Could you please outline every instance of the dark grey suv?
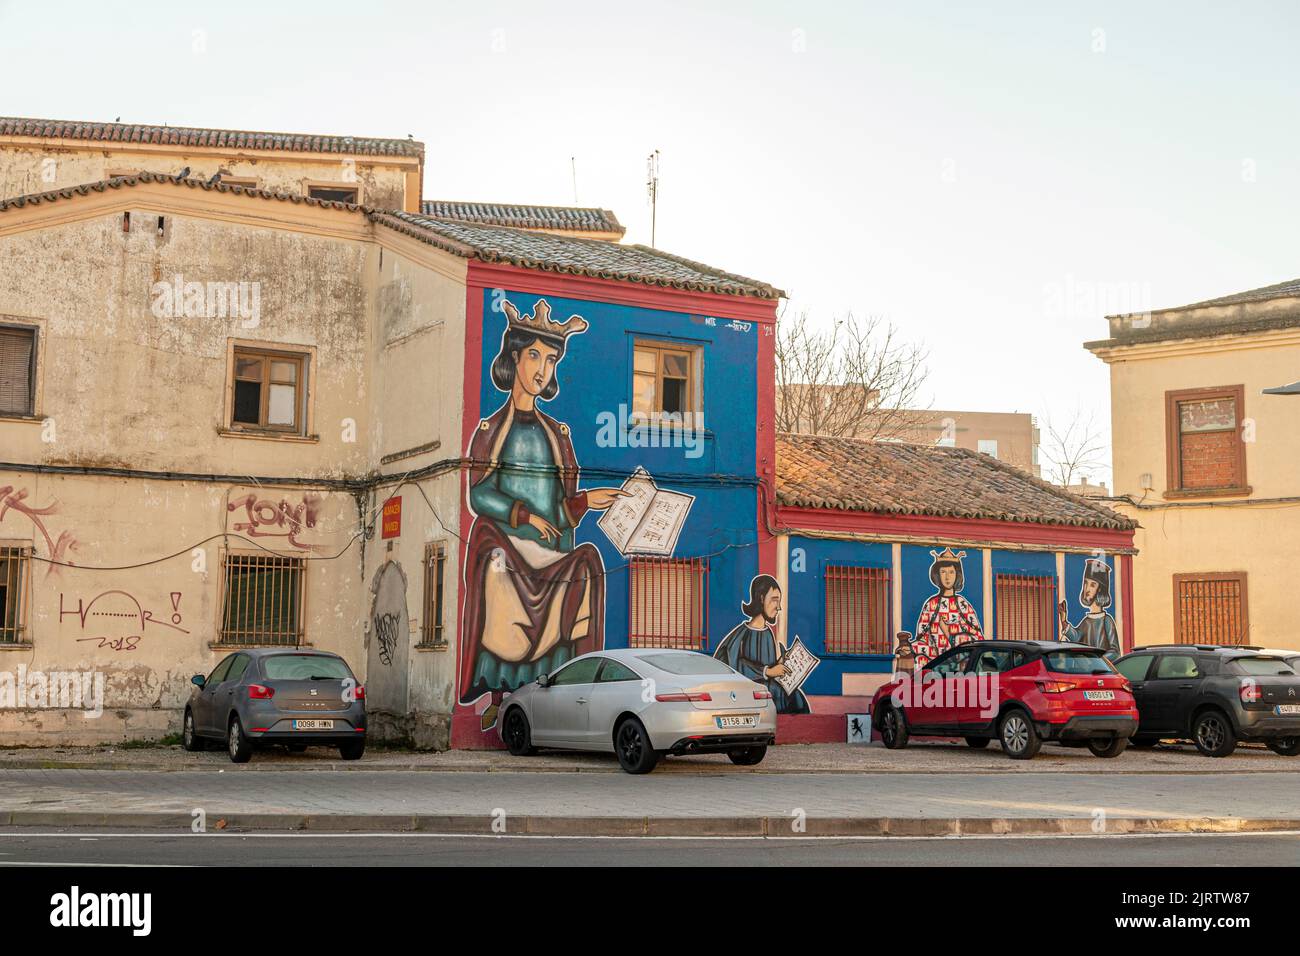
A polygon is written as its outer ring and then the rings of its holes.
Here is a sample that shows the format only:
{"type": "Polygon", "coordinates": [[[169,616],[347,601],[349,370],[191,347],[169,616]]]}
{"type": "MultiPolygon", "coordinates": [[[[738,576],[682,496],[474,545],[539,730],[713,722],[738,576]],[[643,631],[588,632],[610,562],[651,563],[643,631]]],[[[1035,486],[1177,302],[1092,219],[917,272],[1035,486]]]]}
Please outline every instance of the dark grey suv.
{"type": "Polygon", "coordinates": [[[183,721],[183,746],[191,752],[205,749],[209,740],[223,740],[233,763],[248,762],[256,745],[283,743],[296,752],[314,745],[337,747],[343,760],[357,760],[364,754],[366,727],[364,690],[342,657],[329,653],[291,648],[263,648],[235,651],[221,661],[209,676],[194,675],[190,702],[186,704],[183,721]]]}
{"type": "Polygon", "coordinates": [[[1191,739],[1202,754],[1218,758],[1231,754],[1240,740],[1261,741],[1277,754],[1288,756],[1300,755],[1300,676],[1283,657],[1252,648],[1205,645],[1164,645],[1141,647],[1115,661],[1115,666],[1130,682],[1140,715],[1138,731],[1130,740],[1131,747],[1152,746],[1161,739],[1191,739]]]}

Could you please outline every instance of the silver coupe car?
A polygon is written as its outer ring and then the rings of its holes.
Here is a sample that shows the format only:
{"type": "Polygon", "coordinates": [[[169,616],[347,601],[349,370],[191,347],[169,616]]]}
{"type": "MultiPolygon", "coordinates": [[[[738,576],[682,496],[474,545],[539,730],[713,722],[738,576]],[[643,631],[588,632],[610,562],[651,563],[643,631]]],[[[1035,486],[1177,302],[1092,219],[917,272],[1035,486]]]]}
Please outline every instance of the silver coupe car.
{"type": "Polygon", "coordinates": [[[630,773],[649,773],[663,754],[725,752],[736,765],[759,764],[776,735],[776,710],[769,690],[718,660],[699,652],[662,649],[615,649],[579,656],[554,673],[519,688],[503,700],[498,723],[500,737],[512,754],[523,757],[542,747],[615,753],[623,769],[630,773]]]}

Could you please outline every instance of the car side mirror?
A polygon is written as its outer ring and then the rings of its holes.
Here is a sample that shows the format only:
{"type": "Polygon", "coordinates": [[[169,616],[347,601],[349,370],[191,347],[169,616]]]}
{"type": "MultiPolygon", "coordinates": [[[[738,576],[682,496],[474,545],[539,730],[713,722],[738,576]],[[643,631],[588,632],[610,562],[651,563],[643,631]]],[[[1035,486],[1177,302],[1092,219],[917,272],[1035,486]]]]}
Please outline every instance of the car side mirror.
{"type": "Polygon", "coordinates": [[[537,682],[540,687],[545,688],[550,687],[550,677],[544,673],[537,678],[537,682]]]}
{"type": "Polygon", "coordinates": [[[204,687],[206,682],[205,677],[199,673],[191,677],[191,683],[200,688],[204,687]]]}

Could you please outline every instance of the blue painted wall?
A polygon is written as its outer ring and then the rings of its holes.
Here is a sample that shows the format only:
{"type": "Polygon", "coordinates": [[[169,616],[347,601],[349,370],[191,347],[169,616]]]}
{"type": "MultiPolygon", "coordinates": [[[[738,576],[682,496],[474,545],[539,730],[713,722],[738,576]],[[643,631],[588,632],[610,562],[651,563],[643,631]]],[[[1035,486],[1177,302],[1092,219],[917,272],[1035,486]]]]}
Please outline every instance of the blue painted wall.
{"type": "MultiPolygon", "coordinates": [[[[538,404],[543,412],[568,425],[580,470],[579,488],[617,487],[640,465],[663,487],[696,496],[673,556],[709,558],[708,634],[710,652],[742,618],[739,606],[747,597],[750,579],[758,572],[758,524],[756,479],[757,355],[760,325],[674,312],[548,296],[552,319],[562,322],[575,313],[590,323],[587,331],[570,336],[556,374],[561,389],[553,399],[538,404]],[[705,436],[700,457],[688,457],[684,447],[628,447],[625,431],[617,447],[600,447],[601,412],[623,419],[632,411],[633,341],[643,339],[702,348],[702,406],[705,436]]],[[[601,512],[588,512],[577,529],[577,542],[592,542],[600,549],[606,570],[606,647],[627,647],[629,612],[627,561],[596,526],[601,512]]],[[[499,351],[507,321],[500,290],[486,290],[484,298],[480,417],[488,417],[509,399],[491,382],[490,365],[499,351]]],[[[532,315],[539,295],[505,290],[503,295],[524,314],[532,315]]]]}

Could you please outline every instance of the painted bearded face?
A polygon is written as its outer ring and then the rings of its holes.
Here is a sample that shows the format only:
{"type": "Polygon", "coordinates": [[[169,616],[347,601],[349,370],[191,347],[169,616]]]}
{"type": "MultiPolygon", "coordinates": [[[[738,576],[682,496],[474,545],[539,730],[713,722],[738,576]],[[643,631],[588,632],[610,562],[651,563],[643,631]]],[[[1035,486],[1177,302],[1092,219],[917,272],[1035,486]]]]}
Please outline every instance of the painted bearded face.
{"type": "Polygon", "coordinates": [[[527,393],[534,396],[539,396],[553,380],[560,350],[537,339],[531,343],[515,353],[516,367],[516,380],[527,393]]]}
{"type": "Polygon", "coordinates": [[[949,565],[943,565],[938,570],[938,575],[941,585],[944,590],[952,590],[955,586],[957,576],[955,568],[949,565]]]}
{"type": "Polygon", "coordinates": [[[1083,596],[1085,604],[1090,605],[1094,602],[1097,596],[1099,588],[1098,582],[1092,579],[1085,579],[1083,586],[1083,596]]]}
{"type": "Polygon", "coordinates": [[[762,606],[762,613],[765,620],[768,624],[775,624],[778,619],[781,608],[781,591],[777,588],[773,588],[764,598],[762,606]]]}

